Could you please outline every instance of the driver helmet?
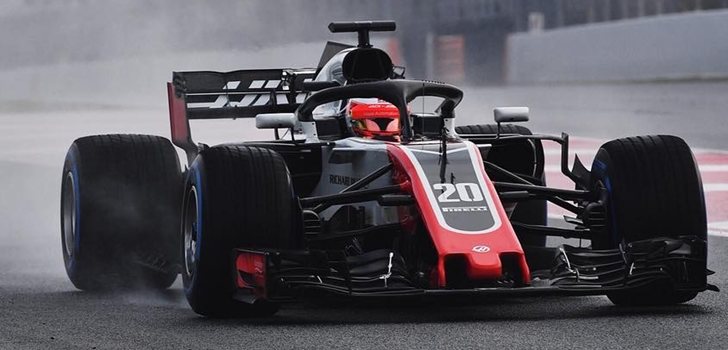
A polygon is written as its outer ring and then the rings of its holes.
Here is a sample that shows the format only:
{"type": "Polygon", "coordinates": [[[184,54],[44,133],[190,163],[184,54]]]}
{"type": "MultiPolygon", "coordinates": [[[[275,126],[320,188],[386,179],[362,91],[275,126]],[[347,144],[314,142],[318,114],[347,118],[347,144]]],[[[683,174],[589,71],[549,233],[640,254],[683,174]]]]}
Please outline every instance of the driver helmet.
{"type": "Polygon", "coordinates": [[[400,132],[399,125],[399,111],[397,107],[390,103],[377,99],[358,99],[349,101],[347,108],[353,130],[356,135],[363,138],[384,139],[394,140],[398,137],[400,132]]]}

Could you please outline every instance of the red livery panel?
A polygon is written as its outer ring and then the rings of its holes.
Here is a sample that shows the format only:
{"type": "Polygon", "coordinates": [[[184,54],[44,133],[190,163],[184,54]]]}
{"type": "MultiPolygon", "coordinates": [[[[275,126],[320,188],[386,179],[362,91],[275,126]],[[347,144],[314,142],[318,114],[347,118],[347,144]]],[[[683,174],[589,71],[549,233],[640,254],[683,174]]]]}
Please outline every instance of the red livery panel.
{"type": "Polygon", "coordinates": [[[239,251],[235,257],[235,268],[236,272],[235,283],[239,291],[247,291],[252,297],[256,298],[265,299],[267,294],[266,285],[266,275],[267,257],[265,253],[250,251],[239,251]]]}
{"type": "Polygon", "coordinates": [[[464,259],[466,263],[466,276],[473,281],[497,280],[503,278],[503,258],[508,257],[515,260],[521,272],[521,282],[529,285],[530,275],[524,253],[494,188],[483,167],[483,161],[475,145],[469,142],[448,145],[447,180],[445,185],[435,181],[422,170],[434,168],[421,166],[420,162],[430,161],[427,157],[437,157],[437,144],[433,145],[433,152],[422,146],[416,148],[398,144],[388,144],[388,150],[396,169],[407,175],[411,183],[411,193],[414,197],[423,220],[438,253],[438,262],[436,270],[436,285],[442,288],[447,286],[446,265],[449,259],[464,259]],[[468,226],[464,221],[473,221],[468,228],[455,228],[453,222],[446,217],[457,214],[458,224],[468,226]],[[471,188],[473,183],[477,184],[477,188],[471,188]],[[474,178],[473,182],[463,182],[474,178]],[[452,203],[461,205],[452,207],[452,203]],[[424,154],[419,156],[414,153],[424,154]]]}

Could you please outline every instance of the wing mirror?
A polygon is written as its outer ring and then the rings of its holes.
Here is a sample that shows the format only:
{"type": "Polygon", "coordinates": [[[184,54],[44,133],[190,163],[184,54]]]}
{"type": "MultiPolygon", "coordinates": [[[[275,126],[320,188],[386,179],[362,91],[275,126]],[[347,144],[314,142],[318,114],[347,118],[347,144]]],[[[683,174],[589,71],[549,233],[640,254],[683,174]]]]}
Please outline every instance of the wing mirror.
{"type": "Polygon", "coordinates": [[[527,122],[529,119],[529,107],[499,107],[494,109],[494,119],[497,124],[497,129],[496,138],[500,138],[501,132],[501,123],[506,123],[527,122]]]}
{"type": "Polygon", "coordinates": [[[280,129],[280,128],[297,130],[300,129],[297,118],[296,118],[294,113],[266,113],[264,114],[258,114],[255,118],[256,124],[256,128],[261,129],[280,129]]]}
{"type": "Polygon", "coordinates": [[[529,107],[499,107],[494,109],[494,119],[497,124],[504,123],[527,122],[529,119],[529,107]]]}

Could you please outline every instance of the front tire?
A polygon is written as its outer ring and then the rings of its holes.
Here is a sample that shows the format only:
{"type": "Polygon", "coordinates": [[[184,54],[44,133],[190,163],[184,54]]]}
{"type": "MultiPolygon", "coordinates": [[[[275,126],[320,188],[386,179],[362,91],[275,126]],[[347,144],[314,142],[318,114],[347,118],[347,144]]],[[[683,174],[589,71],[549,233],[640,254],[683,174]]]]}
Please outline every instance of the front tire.
{"type": "MultiPolygon", "coordinates": [[[[603,145],[595,157],[592,167],[592,186],[595,190],[606,189],[607,231],[603,237],[591,240],[594,249],[615,249],[622,242],[626,243],[663,237],[672,238],[691,235],[703,240],[707,239],[706,211],[701,180],[693,155],[688,145],[678,137],[661,135],[633,137],[614,140],[603,145]]],[[[609,299],[616,305],[666,305],[687,302],[697,296],[696,292],[676,291],[668,282],[628,291],[622,291],[608,294],[609,299]]]]}
{"type": "Polygon", "coordinates": [[[164,289],[170,286],[177,277],[177,228],[179,224],[178,212],[180,197],[181,173],[176,152],[170,142],[162,137],[145,135],[96,135],[77,139],[70,147],[64,163],[61,194],[61,245],[67,275],[76,288],[83,290],[106,290],[116,288],[145,287],[164,289]]]}
{"type": "Polygon", "coordinates": [[[217,146],[203,150],[193,163],[187,175],[182,228],[183,283],[186,297],[193,310],[200,315],[215,317],[251,317],[271,315],[278,310],[278,305],[263,300],[250,305],[233,300],[235,289],[233,282],[233,249],[241,247],[254,249],[258,248],[291,249],[299,247],[302,236],[302,222],[301,211],[294,193],[289,172],[282,157],[273,151],[261,148],[241,146],[217,146]]]}

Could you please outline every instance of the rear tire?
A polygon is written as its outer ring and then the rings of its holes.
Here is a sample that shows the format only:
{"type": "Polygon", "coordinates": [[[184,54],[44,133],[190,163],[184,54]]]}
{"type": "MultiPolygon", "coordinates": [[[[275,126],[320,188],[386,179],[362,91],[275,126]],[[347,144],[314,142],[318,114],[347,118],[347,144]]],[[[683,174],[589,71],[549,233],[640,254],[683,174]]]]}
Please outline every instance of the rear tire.
{"type": "Polygon", "coordinates": [[[66,271],[74,286],[82,290],[103,290],[116,288],[147,287],[162,289],[168,288],[176,279],[178,256],[177,248],[181,175],[176,151],[169,141],[161,137],[144,135],[100,135],[79,138],[72,144],[67,154],[63,170],[61,208],[61,241],[66,271]]]}
{"type": "MultiPolygon", "coordinates": [[[[541,141],[535,139],[533,143],[521,141],[511,144],[506,144],[502,147],[495,147],[488,153],[487,160],[512,172],[535,177],[541,185],[545,185],[544,166],[544,151],[541,141]]],[[[547,225],[547,202],[543,200],[531,200],[518,203],[511,217],[512,221],[535,225],[547,225]]],[[[465,137],[469,134],[497,134],[497,125],[488,124],[486,125],[468,125],[455,127],[456,133],[465,137]]],[[[524,245],[543,248],[546,244],[546,236],[519,235],[519,241],[524,245]]],[[[501,134],[533,135],[531,131],[527,128],[519,125],[509,124],[501,124],[501,134]]]]}
{"type": "Polygon", "coordinates": [[[217,146],[202,151],[193,163],[187,176],[182,231],[183,280],[186,297],[193,310],[200,315],[215,317],[251,317],[271,315],[278,310],[278,305],[264,301],[248,304],[233,300],[235,289],[233,282],[234,273],[232,261],[233,249],[240,247],[253,248],[293,249],[299,247],[302,236],[302,215],[292,185],[290,174],[282,157],[275,152],[267,149],[242,146],[217,146]]]}
{"type": "MultiPolygon", "coordinates": [[[[592,246],[596,249],[614,249],[622,242],[631,242],[661,237],[676,238],[680,236],[693,235],[703,239],[707,239],[707,226],[705,204],[700,176],[690,148],[683,140],[676,136],[633,136],[604,143],[595,157],[592,167],[592,180],[594,189],[605,188],[608,194],[606,206],[607,214],[607,231],[604,237],[592,240],[592,246]]],[[[686,302],[693,299],[697,292],[677,292],[667,283],[634,290],[608,294],[609,299],[616,305],[666,305],[686,302]]]]}

